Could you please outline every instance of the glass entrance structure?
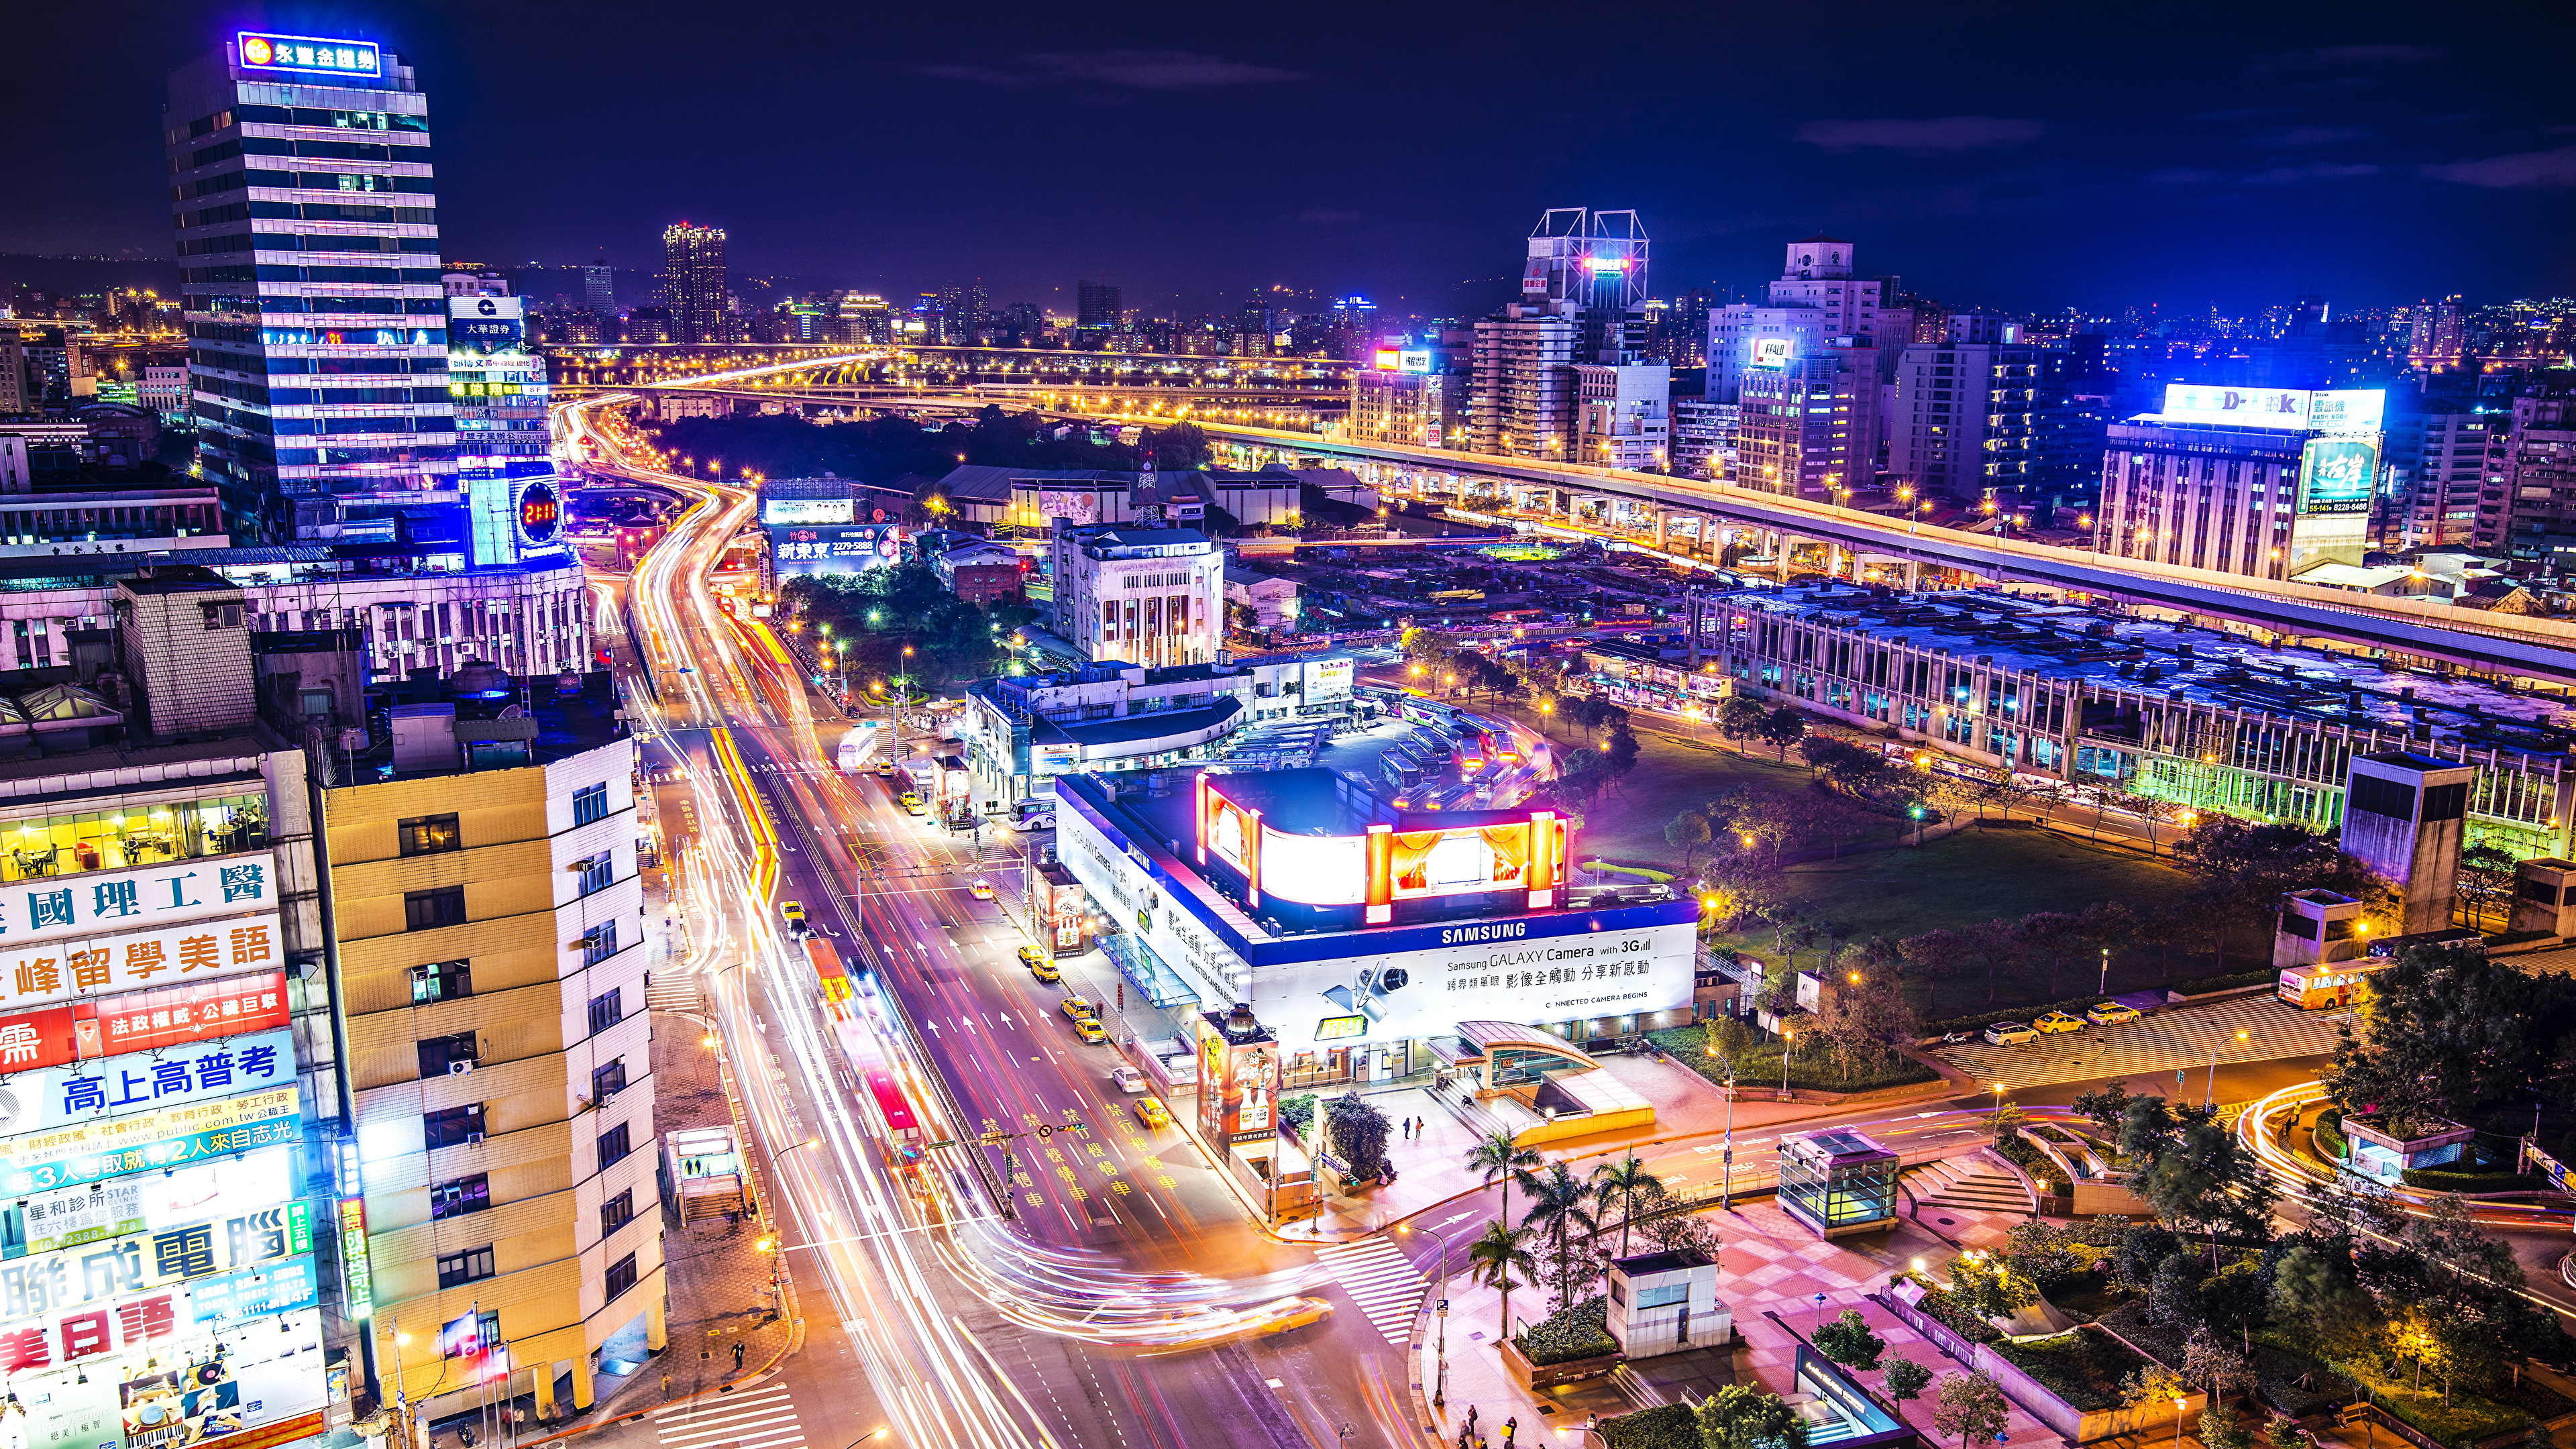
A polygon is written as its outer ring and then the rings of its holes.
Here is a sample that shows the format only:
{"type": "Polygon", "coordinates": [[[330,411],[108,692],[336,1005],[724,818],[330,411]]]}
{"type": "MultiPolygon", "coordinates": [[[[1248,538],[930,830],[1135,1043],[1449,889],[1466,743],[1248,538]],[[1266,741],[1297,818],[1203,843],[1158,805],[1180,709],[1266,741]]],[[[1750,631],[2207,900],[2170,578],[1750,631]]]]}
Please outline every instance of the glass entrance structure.
{"type": "Polygon", "coordinates": [[[1896,1222],[1896,1185],[1899,1157],[1856,1130],[1816,1131],[1782,1138],[1779,1148],[1779,1204],[1788,1214],[1827,1239],[1893,1227],[1896,1222]]]}

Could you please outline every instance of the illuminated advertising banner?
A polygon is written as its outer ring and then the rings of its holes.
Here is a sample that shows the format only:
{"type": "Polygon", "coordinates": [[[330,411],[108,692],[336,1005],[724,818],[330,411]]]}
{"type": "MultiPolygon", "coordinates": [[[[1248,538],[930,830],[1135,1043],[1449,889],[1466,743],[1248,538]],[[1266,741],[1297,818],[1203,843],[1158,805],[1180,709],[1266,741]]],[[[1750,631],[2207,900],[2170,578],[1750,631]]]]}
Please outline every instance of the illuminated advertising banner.
{"type": "Polygon", "coordinates": [[[1363,904],[1367,892],[1366,836],[1307,836],[1286,834],[1264,826],[1260,851],[1270,895],[1318,906],[1343,906],[1363,904]]]}
{"type": "Polygon", "coordinates": [[[299,1129],[298,1089],[288,1085],[120,1117],[104,1117],[0,1141],[0,1194],[22,1195],[100,1181],[130,1173],[178,1167],[204,1159],[293,1141],[299,1129]]]}
{"type": "Polygon", "coordinates": [[[1795,338],[1780,336],[1758,336],[1751,339],[1751,362],[1753,366],[1768,368],[1784,368],[1795,358],[1795,338]]]}
{"type": "Polygon", "coordinates": [[[294,1308],[268,1320],[264,1332],[240,1332],[259,1317],[247,1314],[223,1326],[199,1316],[190,1288],[127,1297],[11,1336],[0,1363],[10,1365],[10,1449],[119,1449],[164,1449],[205,1444],[231,1449],[274,1449],[323,1434],[327,1392],[318,1310],[294,1308]]]}
{"type": "Polygon", "coordinates": [[[2287,430],[2375,431],[2383,427],[2385,394],[2383,390],[2310,390],[2187,384],[2171,384],[2166,387],[2161,415],[2167,422],[2224,424],[2287,430]]]}
{"type": "Polygon", "coordinates": [[[816,574],[844,574],[891,566],[901,558],[903,533],[898,525],[870,524],[841,526],[811,525],[769,527],[773,571],[780,577],[816,574]]]}
{"type": "Polygon", "coordinates": [[[1278,1048],[1272,1043],[1230,1044],[1223,1033],[1201,1019],[1197,1023],[1200,1036],[1198,1071],[1199,1122],[1202,1133],[1211,1140],[1223,1142],[1267,1136],[1274,1129],[1276,1096],[1280,1073],[1278,1048]]]}
{"type": "Polygon", "coordinates": [[[270,908],[274,905],[274,852],[263,851],[209,860],[192,860],[122,871],[85,873],[66,885],[49,878],[18,881],[0,895],[0,943],[21,944],[38,939],[113,932],[270,908]]]}
{"type": "Polygon", "coordinates": [[[2303,447],[2300,474],[2299,510],[2301,514],[2366,513],[2372,505],[2378,473],[2379,453],[2376,438],[2322,437],[2309,439],[2303,447]]]}
{"type": "Polygon", "coordinates": [[[562,527],[562,507],[560,498],[553,484],[543,479],[528,481],[519,488],[515,506],[516,527],[521,545],[531,551],[547,548],[558,540],[562,527]]]}
{"type": "Polygon", "coordinates": [[[1206,776],[1201,776],[1205,814],[1202,821],[1202,838],[1208,850],[1240,872],[1256,877],[1254,884],[1257,890],[1258,815],[1204,787],[1206,776]]]}
{"type": "MultiPolygon", "coordinates": [[[[247,1273],[300,1256],[310,1268],[314,1227],[309,1203],[295,1201],[252,1210],[238,1216],[197,1221],[157,1233],[132,1235],[0,1264],[0,1331],[17,1329],[51,1313],[99,1305],[120,1297],[221,1274],[247,1273]]],[[[225,1300],[238,1304],[249,1289],[226,1290],[225,1300]]]]}
{"type": "Polygon", "coordinates": [[[375,43],[357,40],[300,36],[263,32],[241,31],[236,34],[236,54],[242,70],[256,72],[295,72],[341,77],[381,78],[381,52],[375,43]]]}
{"type": "Polygon", "coordinates": [[[240,1090],[295,1080],[292,1031],[282,1029],[177,1049],[124,1055],[15,1073],[0,1081],[0,1135],[27,1133],[146,1107],[174,1106],[240,1090]]]}
{"type": "Polygon", "coordinates": [[[111,936],[64,940],[0,951],[0,1010],[16,1010],[81,997],[126,993],[187,980],[207,980],[229,974],[283,966],[278,915],[267,914],[111,936]]]}
{"type": "Polygon", "coordinates": [[[289,1017],[283,972],[269,971],[133,992],[0,1016],[0,1075],[287,1026],[289,1017]]]}
{"type": "MultiPolygon", "coordinates": [[[[1468,939],[1440,948],[1257,968],[1246,989],[1256,1015],[1289,1049],[1367,1039],[1385,1042],[1454,1032],[1460,1020],[1494,1020],[1547,1023],[1687,1008],[1693,996],[1694,921],[1541,937],[1533,929],[1561,925],[1562,917],[1471,923],[1448,929],[1468,938],[1483,930],[1502,933],[1492,941],[1468,939]]],[[[1353,938],[1352,949],[1364,949],[1364,938],[1353,938]]]]}
{"type": "Polygon", "coordinates": [[[1348,658],[1307,661],[1301,668],[1304,697],[1309,705],[1325,699],[1349,695],[1352,689],[1356,662],[1348,658]]]}
{"type": "Polygon", "coordinates": [[[523,298],[513,297],[448,297],[450,355],[462,354],[470,360],[478,360],[503,351],[524,351],[524,325],[523,298]]]}
{"type": "Polygon", "coordinates": [[[296,1194],[292,1148],[272,1147],[236,1160],[201,1163],[162,1173],[136,1174],[86,1186],[37,1193],[11,1204],[6,1210],[12,1230],[6,1237],[6,1257],[17,1258],[132,1234],[164,1230],[214,1218],[240,1215],[288,1201],[296,1194]]]}
{"type": "Polygon", "coordinates": [[[793,499],[781,498],[763,499],[761,506],[763,523],[771,525],[847,525],[855,523],[855,500],[845,497],[836,499],[793,499]]]}
{"type": "Polygon", "coordinates": [[[1531,835],[1526,822],[1455,830],[1395,833],[1390,864],[1393,899],[1406,899],[1528,889],[1531,835]]]}

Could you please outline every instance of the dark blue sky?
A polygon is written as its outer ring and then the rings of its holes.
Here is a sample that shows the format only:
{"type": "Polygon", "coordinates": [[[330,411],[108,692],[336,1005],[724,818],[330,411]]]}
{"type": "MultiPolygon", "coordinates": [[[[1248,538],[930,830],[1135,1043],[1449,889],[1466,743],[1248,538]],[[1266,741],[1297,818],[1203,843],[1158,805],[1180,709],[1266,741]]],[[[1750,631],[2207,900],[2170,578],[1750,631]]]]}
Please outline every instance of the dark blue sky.
{"type": "Polygon", "coordinates": [[[0,96],[0,251],[168,254],[156,119],[166,71],[237,26],[376,38],[414,61],[430,94],[448,255],[491,262],[612,260],[653,267],[660,227],[681,216],[728,227],[736,265],[905,292],[980,275],[997,299],[1068,303],[1075,276],[1113,277],[1135,305],[1216,308],[1266,284],[1372,294],[1395,313],[1485,306],[1506,291],[1526,230],[1546,206],[1637,207],[1655,239],[1654,288],[1753,286],[1776,271],[1779,243],[1822,228],[1856,241],[1861,266],[1955,305],[2252,308],[2307,290],[2358,306],[2461,291],[2477,301],[2576,291],[2576,8],[2561,3],[2072,7],[2052,4],[1526,6],[913,4],[291,3],[142,3],[21,5],[9,25],[20,63],[0,96]]]}

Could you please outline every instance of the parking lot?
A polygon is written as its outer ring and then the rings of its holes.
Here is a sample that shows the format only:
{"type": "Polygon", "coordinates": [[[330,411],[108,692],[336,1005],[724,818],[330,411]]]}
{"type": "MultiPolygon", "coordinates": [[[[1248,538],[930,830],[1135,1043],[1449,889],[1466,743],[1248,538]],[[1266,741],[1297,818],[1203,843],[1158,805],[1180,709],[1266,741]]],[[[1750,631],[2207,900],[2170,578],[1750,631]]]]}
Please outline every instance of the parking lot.
{"type": "Polygon", "coordinates": [[[2143,1074],[2170,1083],[2170,1072],[2208,1067],[2213,1046],[2220,1064],[2331,1053],[2338,1023],[2349,1013],[2304,1013],[2270,996],[2253,996],[2202,1005],[2168,1006],[2136,1022],[2107,1027],[2088,1025],[2083,1032],[2048,1034],[2018,1046],[1995,1046],[1982,1042],[1936,1049],[1931,1054],[1970,1074],[1982,1086],[2032,1087],[2091,1078],[2143,1074]]]}

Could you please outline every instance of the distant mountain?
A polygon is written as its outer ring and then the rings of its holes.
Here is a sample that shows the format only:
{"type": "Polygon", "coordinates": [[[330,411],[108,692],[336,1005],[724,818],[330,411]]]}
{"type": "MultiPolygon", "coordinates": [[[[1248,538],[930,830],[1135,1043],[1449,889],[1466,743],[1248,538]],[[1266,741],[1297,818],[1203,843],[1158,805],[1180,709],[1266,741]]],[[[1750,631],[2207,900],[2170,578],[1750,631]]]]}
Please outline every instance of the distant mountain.
{"type": "Polygon", "coordinates": [[[0,289],[31,286],[53,293],[72,295],[129,287],[148,289],[167,294],[176,293],[180,272],[175,259],[116,258],[93,256],[46,256],[0,252],[0,289]]]}

